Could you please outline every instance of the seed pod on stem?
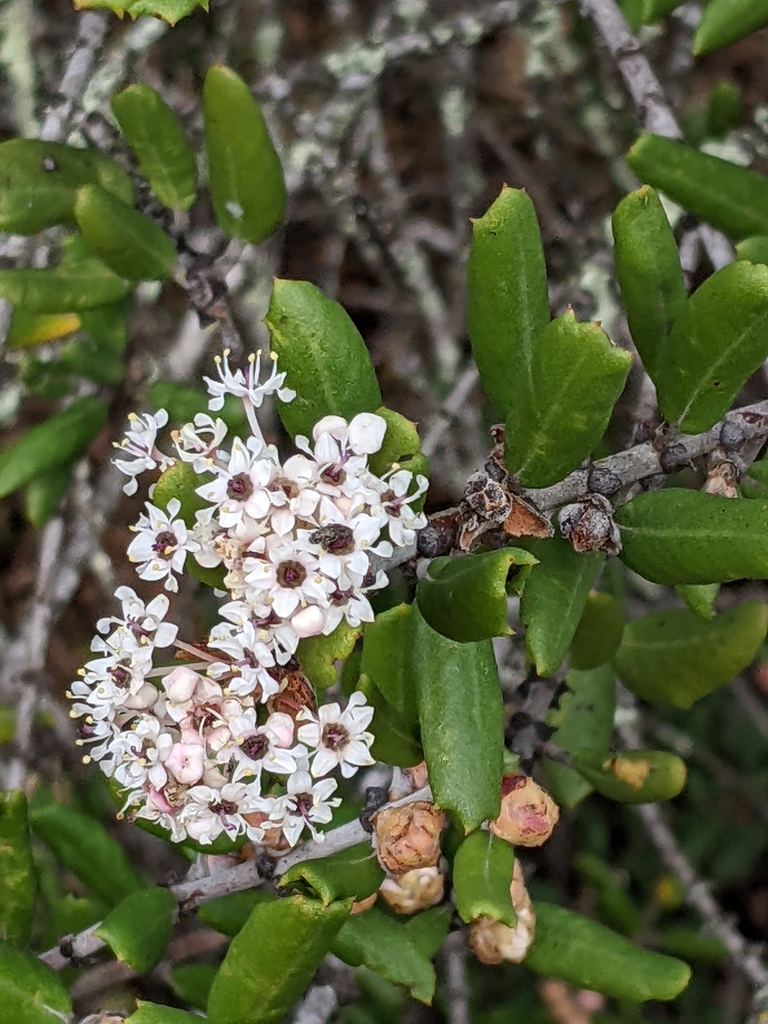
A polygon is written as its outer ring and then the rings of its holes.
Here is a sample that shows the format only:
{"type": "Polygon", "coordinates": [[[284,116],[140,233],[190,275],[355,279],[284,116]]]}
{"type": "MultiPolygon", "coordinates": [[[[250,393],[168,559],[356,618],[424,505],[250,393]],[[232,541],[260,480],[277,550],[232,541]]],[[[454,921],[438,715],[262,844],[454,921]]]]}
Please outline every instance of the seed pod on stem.
{"type": "Polygon", "coordinates": [[[374,818],[374,834],[378,859],[384,869],[396,876],[415,869],[437,865],[440,854],[440,838],[445,819],[443,812],[427,801],[417,801],[403,806],[381,810],[374,818]]]}

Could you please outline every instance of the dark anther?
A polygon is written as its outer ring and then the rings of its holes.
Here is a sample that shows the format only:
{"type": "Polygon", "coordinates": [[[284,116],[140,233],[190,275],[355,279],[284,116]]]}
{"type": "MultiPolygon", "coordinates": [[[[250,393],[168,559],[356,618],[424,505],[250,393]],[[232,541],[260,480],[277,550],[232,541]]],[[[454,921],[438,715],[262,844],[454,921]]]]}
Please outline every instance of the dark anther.
{"type": "Polygon", "coordinates": [[[367,787],[365,794],[365,801],[363,810],[360,815],[360,822],[365,831],[369,833],[373,832],[372,818],[376,813],[387,801],[387,790],[383,787],[367,787]]]}

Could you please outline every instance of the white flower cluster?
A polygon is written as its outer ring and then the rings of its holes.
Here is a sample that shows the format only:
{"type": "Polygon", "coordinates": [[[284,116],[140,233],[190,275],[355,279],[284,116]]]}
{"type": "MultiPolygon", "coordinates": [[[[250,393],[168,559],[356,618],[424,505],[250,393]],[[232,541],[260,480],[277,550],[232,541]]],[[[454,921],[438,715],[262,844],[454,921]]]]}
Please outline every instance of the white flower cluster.
{"type": "Polygon", "coordinates": [[[74,716],[82,718],[83,743],[93,743],[90,755],[124,792],[126,814],[161,824],[177,842],[189,837],[206,846],[222,835],[280,848],[296,845],[306,828],[315,839],[338,803],[335,769],[347,778],[372,761],[369,726],[374,713],[361,693],[353,693],[343,711],[336,702],[316,708],[314,695],[294,656],[301,638],[331,633],[344,619],[353,627],[374,618],[367,592],[386,584],[385,573],[374,570],[371,555],[388,558],[395,547],[411,544],[426,520],[410,506],[426,490],[427,481],[397,467],[380,478],[369,469],[367,457],[381,449],[387,423],[376,414],[358,414],[350,422],[333,415],[316,423],[312,440],[296,437],[297,453],[282,463],[275,447],[265,442],[255,414],[266,396],[275,393],[285,402],[295,397],[274,364],[268,380],[260,382],[260,358],[251,356],[247,373],[230,369],[226,352],[218,362],[220,380],[208,380],[211,412],[221,410],[226,394],[243,400],[251,436],[225,444],[227,428],[222,420],[203,413],[171,435],[176,454],[167,456],[156,448],[158,433],[168,422],[167,412],[134,417],[115,464],[129,477],[125,493],[136,493],[138,474],[187,462],[199,479],[195,492],[202,502],[192,521],[180,519],[181,503],[174,497],[163,510],[148,501],[127,552],[140,577],[175,593],[188,556],[205,569],[222,568],[220,620],[201,644],[179,640],[177,626],[165,621],[171,601],[162,593],[146,604],[128,586],[117,589],[123,615],[101,620],[91,646],[94,655],[71,688],[74,716]]]}

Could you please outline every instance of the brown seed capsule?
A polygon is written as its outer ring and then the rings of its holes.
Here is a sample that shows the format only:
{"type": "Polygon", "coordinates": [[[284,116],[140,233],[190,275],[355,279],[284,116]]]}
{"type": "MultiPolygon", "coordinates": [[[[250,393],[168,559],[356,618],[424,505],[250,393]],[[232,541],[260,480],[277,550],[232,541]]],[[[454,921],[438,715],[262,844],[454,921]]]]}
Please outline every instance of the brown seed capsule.
{"type": "Polygon", "coordinates": [[[434,906],[442,900],[444,893],[444,876],[436,864],[430,867],[422,867],[408,871],[396,877],[385,878],[378,891],[384,900],[396,913],[409,915],[434,906]]]}
{"type": "Polygon", "coordinates": [[[502,782],[502,798],[499,816],[490,825],[490,829],[493,834],[516,846],[534,847],[542,845],[550,836],[559,818],[559,809],[547,792],[528,776],[515,774],[504,776],[502,782]]]}
{"type": "Polygon", "coordinates": [[[613,518],[613,509],[609,501],[600,494],[589,494],[577,502],[564,506],[560,511],[558,518],[561,533],[578,553],[584,553],[592,551],[604,551],[615,556],[621,549],[620,535],[613,518]]]}
{"type": "Polygon", "coordinates": [[[440,837],[445,821],[443,812],[427,801],[418,801],[395,808],[385,808],[374,817],[374,830],[378,859],[382,866],[393,875],[398,875],[416,868],[429,867],[436,865],[440,855],[440,837]]]}

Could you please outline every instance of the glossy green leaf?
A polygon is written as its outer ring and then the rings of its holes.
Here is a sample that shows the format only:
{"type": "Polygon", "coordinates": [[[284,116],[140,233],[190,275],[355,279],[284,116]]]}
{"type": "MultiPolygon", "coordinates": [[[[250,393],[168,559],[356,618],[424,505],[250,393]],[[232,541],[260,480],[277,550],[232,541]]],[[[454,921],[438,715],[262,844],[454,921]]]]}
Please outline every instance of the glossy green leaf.
{"type": "Polygon", "coordinates": [[[414,607],[412,661],[416,687],[421,736],[432,792],[437,806],[454,813],[467,833],[498,814],[503,760],[503,731],[501,695],[497,669],[490,640],[463,644],[445,638],[431,628],[414,607]]]}
{"type": "Polygon", "coordinates": [[[103,921],[96,930],[95,934],[106,942],[118,959],[125,962],[138,974],[146,974],[160,962],[170,940],[177,910],[177,901],[169,889],[155,888],[135,891],[120,902],[103,921]]]}
{"type": "Polygon", "coordinates": [[[683,991],[690,978],[690,968],[682,961],[646,950],[600,924],[561,907],[541,902],[534,902],[537,920],[535,939],[524,964],[537,974],[562,980],[576,988],[597,991],[613,998],[635,1002],[673,999],[683,991]]]}
{"type": "Polygon", "coordinates": [[[208,10],[208,0],[77,0],[76,7],[80,9],[107,9],[122,17],[126,13],[132,18],[146,16],[159,18],[173,25],[197,9],[208,10]]]}
{"type": "Polygon", "coordinates": [[[36,874],[32,856],[29,834],[26,797],[19,790],[0,794],[0,939],[4,939],[17,946],[25,946],[30,938],[34,915],[36,894],[36,874]]]}
{"type": "Polygon", "coordinates": [[[303,861],[293,866],[280,878],[279,885],[283,887],[299,885],[311,889],[310,895],[319,897],[326,906],[338,899],[352,898],[362,900],[377,891],[384,877],[384,873],[378,863],[375,852],[370,842],[366,842],[321,859],[303,861]]]}
{"type": "Polygon", "coordinates": [[[602,919],[625,935],[630,937],[639,932],[643,924],[643,913],[627,891],[626,873],[594,855],[583,851],[576,854],[573,865],[581,878],[599,893],[597,908],[602,919]]]}
{"type": "Polygon", "coordinates": [[[74,212],[85,245],[88,251],[118,275],[129,280],[164,280],[172,275],[177,256],[173,242],[158,225],[126,204],[116,199],[99,186],[88,185],[78,191],[74,212]]]}
{"type": "Polygon", "coordinates": [[[680,957],[708,964],[718,964],[727,958],[729,952],[720,940],[713,936],[702,934],[697,928],[680,926],[676,927],[660,929],[657,934],[657,944],[659,951],[674,956],[680,957]]]}
{"type": "Polygon", "coordinates": [[[411,767],[424,761],[424,754],[420,740],[415,705],[403,713],[390,704],[366,674],[361,674],[358,683],[360,690],[365,694],[367,701],[374,709],[374,714],[370,729],[374,736],[371,752],[375,759],[387,764],[403,767],[411,767]]]}
{"type": "MultiPolygon", "coordinates": [[[[429,471],[428,459],[421,452],[421,443],[415,424],[399,413],[381,406],[375,412],[387,422],[387,430],[380,450],[369,457],[369,467],[374,474],[381,476],[398,468],[407,469],[415,475],[419,474],[427,476],[429,471]]],[[[424,500],[423,496],[411,506],[420,512],[424,500]]]]}
{"type": "Polygon", "coordinates": [[[299,895],[257,905],[243,927],[233,940],[211,988],[208,1004],[208,1017],[212,1024],[277,1024],[305,991],[315,971],[329,950],[349,913],[350,901],[337,902],[327,906],[299,895]]]}
{"type": "Polygon", "coordinates": [[[274,283],[268,311],[264,319],[270,332],[272,348],[278,356],[280,370],[287,372],[286,384],[298,393],[291,403],[277,403],[281,418],[290,435],[303,434],[311,438],[313,425],[325,415],[335,414],[348,419],[361,412],[375,412],[381,405],[381,396],[372,364],[364,343],[352,320],[339,304],[327,298],[310,282],[279,280],[274,283]]]}
{"type": "Polygon", "coordinates": [[[86,447],[97,435],[106,421],[107,411],[105,404],[95,397],[85,396],[77,399],[65,409],[29,430],[19,441],[0,455],[0,497],[5,497],[38,476],[71,462],[85,451],[86,447]]]}
{"type": "Polygon", "coordinates": [[[377,615],[372,623],[367,624],[364,633],[360,672],[365,674],[390,705],[404,716],[415,716],[415,691],[410,659],[412,628],[412,605],[400,604],[377,615]]]}
{"type": "Polygon", "coordinates": [[[315,687],[325,689],[335,684],[338,680],[337,663],[345,660],[352,652],[363,631],[361,627],[352,627],[344,619],[331,634],[302,639],[299,643],[297,655],[302,670],[315,687]]]}
{"type": "Polygon", "coordinates": [[[615,403],[623,389],[631,362],[630,353],[613,345],[596,323],[579,323],[571,310],[547,324],[540,335],[531,355],[529,389],[520,390],[507,413],[504,445],[507,468],[526,486],[537,487],[547,486],[560,480],[594,450],[605,432],[615,403]]]}
{"type": "Polygon", "coordinates": [[[441,947],[450,927],[452,915],[452,910],[450,906],[444,904],[429,909],[408,917],[403,923],[406,932],[422,954],[429,959],[433,959],[441,947]]]}
{"type": "Polygon", "coordinates": [[[768,355],[768,266],[740,260],[720,270],[707,279],[688,301],[673,327],[668,344],[660,359],[656,380],[660,411],[667,421],[679,425],[685,432],[696,433],[709,429],[730,407],[736,395],[749,376],[759,367],[768,355]]]}
{"type": "Polygon", "coordinates": [[[278,898],[275,894],[260,890],[248,890],[229,894],[201,904],[197,911],[198,918],[210,927],[226,935],[233,937],[238,934],[250,916],[256,906],[266,902],[272,902],[278,898]]]}
{"type": "Polygon", "coordinates": [[[604,664],[612,659],[621,642],[625,620],[620,604],[611,594],[589,593],[582,615],[570,646],[568,658],[572,669],[592,669],[604,664]]]}
{"type": "Polygon", "coordinates": [[[231,69],[221,66],[212,66],[206,73],[203,91],[203,114],[208,162],[208,182],[217,222],[228,235],[253,243],[260,243],[276,229],[283,217],[286,199],[282,168],[260,109],[245,82],[231,69]]]}
{"type": "Polygon", "coordinates": [[[738,243],[735,248],[737,258],[747,260],[753,263],[768,264],[768,235],[761,235],[759,236],[751,236],[738,243]]]}
{"type": "Polygon", "coordinates": [[[530,397],[532,358],[539,338],[549,319],[546,271],[539,229],[533,205],[525,191],[505,188],[483,216],[474,222],[468,266],[467,319],[473,355],[479,371],[483,388],[498,415],[505,416],[521,396],[530,397]]]}
{"type": "Polygon", "coordinates": [[[690,610],[703,620],[710,621],[715,615],[714,604],[720,589],[720,583],[699,585],[679,585],[674,588],[679,597],[684,601],[690,610]]]}
{"type": "Polygon", "coordinates": [[[695,56],[700,56],[728,45],[761,28],[768,25],[768,0],[711,0],[704,9],[693,38],[693,52],[695,56]]]}
{"type": "Polygon", "coordinates": [[[206,1009],[211,986],[218,968],[214,964],[202,963],[191,963],[172,968],[170,972],[170,983],[174,993],[180,1001],[202,1011],[206,1009]]]}
{"type": "Polygon", "coordinates": [[[612,222],[614,245],[614,267],[632,338],[645,367],[652,379],[656,380],[658,363],[667,346],[671,328],[686,303],[686,291],[676,242],[665,212],[656,192],[646,185],[622,199],[614,212],[612,222]]]}
{"type": "Polygon", "coordinates": [[[200,1017],[190,1013],[164,1005],[147,1002],[139,1000],[137,1010],[126,1019],[125,1024],[199,1024],[200,1017]]]}
{"type": "Polygon", "coordinates": [[[711,156],[672,140],[651,134],[643,134],[625,156],[631,168],[644,182],[657,188],[694,215],[736,239],[768,233],[768,178],[719,158],[711,156]]]}
{"type": "Polygon", "coordinates": [[[98,183],[128,203],[133,201],[133,187],[122,169],[111,160],[94,152],[44,140],[12,139],[0,144],[0,180],[3,186],[0,190],[0,231],[33,234],[52,225],[74,223],[73,210],[77,188],[90,183],[98,183]]]}
{"type": "Polygon", "coordinates": [[[0,296],[14,306],[23,308],[30,312],[47,313],[77,312],[117,302],[128,294],[131,287],[130,283],[112,272],[103,262],[87,254],[78,237],[78,244],[69,246],[58,266],[47,268],[19,268],[0,270],[0,296]]]}
{"type": "Polygon", "coordinates": [[[65,868],[78,878],[88,890],[112,907],[141,887],[141,880],[130,864],[122,848],[96,820],[72,808],[56,803],[30,812],[30,827],[35,834],[54,854],[65,868]]]}
{"type": "Polygon", "coordinates": [[[4,1024],[62,1024],[70,1019],[72,1004],[66,989],[55,972],[35,957],[23,953],[5,941],[0,940],[0,1021],[4,1024]]]}
{"type": "MultiPolygon", "coordinates": [[[[607,754],[612,737],[615,708],[615,681],[612,666],[605,664],[588,670],[570,669],[565,679],[567,690],[560,698],[557,706],[549,711],[546,721],[553,728],[552,743],[568,754],[593,753],[601,757],[607,754]]],[[[546,758],[543,763],[547,786],[552,796],[560,806],[573,807],[591,792],[593,787],[576,770],[546,758]]]]}
{"type": "Polygon", "coordinates": [[[482,916],[501,922],[510,927],[514,927],[517,917],[511,901],[510,892],[514,862],[514,851],[511,845],[487,831],[478,830],[465,837],[455,854],[452,871],[453,893],[457,911],[463,922],[468,923],[482,916]]]}
{"type": "Polygon", "coordinates": [[[616,658],[616,668],[622,680],[631,691],[644,699],[669,703],[684,708],[728,682],[752,662],[765,639],[768,628],[768,604],[758,601],[745,601],[707,622],[688,609],[673,609],[649,614],[628,624],[616,658]]]}
{"type": "Polygon", "coordinates": [[[768,579],[768,501],[724,498],[679,488],[669,488],[658,492],[642,494],[617,510],[615,519],[620,528],[623,549],[620,557],[631,569],[650,581],[671,586],[682,584],[706,584],[744,579],[768,579]]]}
{"type": "Polygon", "coordinates": [[[539,562],[526,580],[520,602],[520,618],[526,628],[525,641],[527,655],[540,676],[548,676],[555,672],[565,657],[582,615],[589,592],[604,560],[604,554],[597,552],[578,554],[563,538],[551,538],[544,540],[526,542],[526,547],[539,562]]]}
{"type": "Polygon", "coordinates": [[[677,8],[682,5],[683,0],[644,0],[643,7],[643,20],[646,24],[658,21],[665,17],[677,8]]]}
{"type": "Polygon", "coordinates": [[[687,772],[685,761],[668,751],[644,750],[630,750],[602,760],[594,755],[580,753],[573,756],[574,766],[600,794],[614,801],[633,804],[652,803],[674,798],[681,792],[685,784],[687,772]]]}
{"type": "Polygon", "coordinates": [[[435,988],[435,973],[432,965],[402,924],[377,909],[373,908],[364,913],[349,918],[333,942],[332,953],[351,966],[365,966],[379,974],[388,981],[406,986],[414,998],[426,1004],[431,1003],[435,988]]]}
{"type": "Polygon", "coordinates": [[[197,181],[197,170],[195,156],[177,116],[157,92],[146,84],[133,84],[112,97],[111,108],[124,136],[136,156],[142,173],[148,181],[154,194],[165,207],[177,210],[187,210],[194,203],[197,181]]]}
{"type": "Polygon", "coordinates": [[[441,558],[432,560],[423,579],[419,581],[417,589],[418,606],[425,621],[435,630],[444,636],[463,643],[480,641],[511,633],[507,625],[507,588],[513,580],[517,589],[522,585],[532,566],[536,564],[536,558],[524,549],[504,548],[500,550],[454,558],[441,558]]]}

